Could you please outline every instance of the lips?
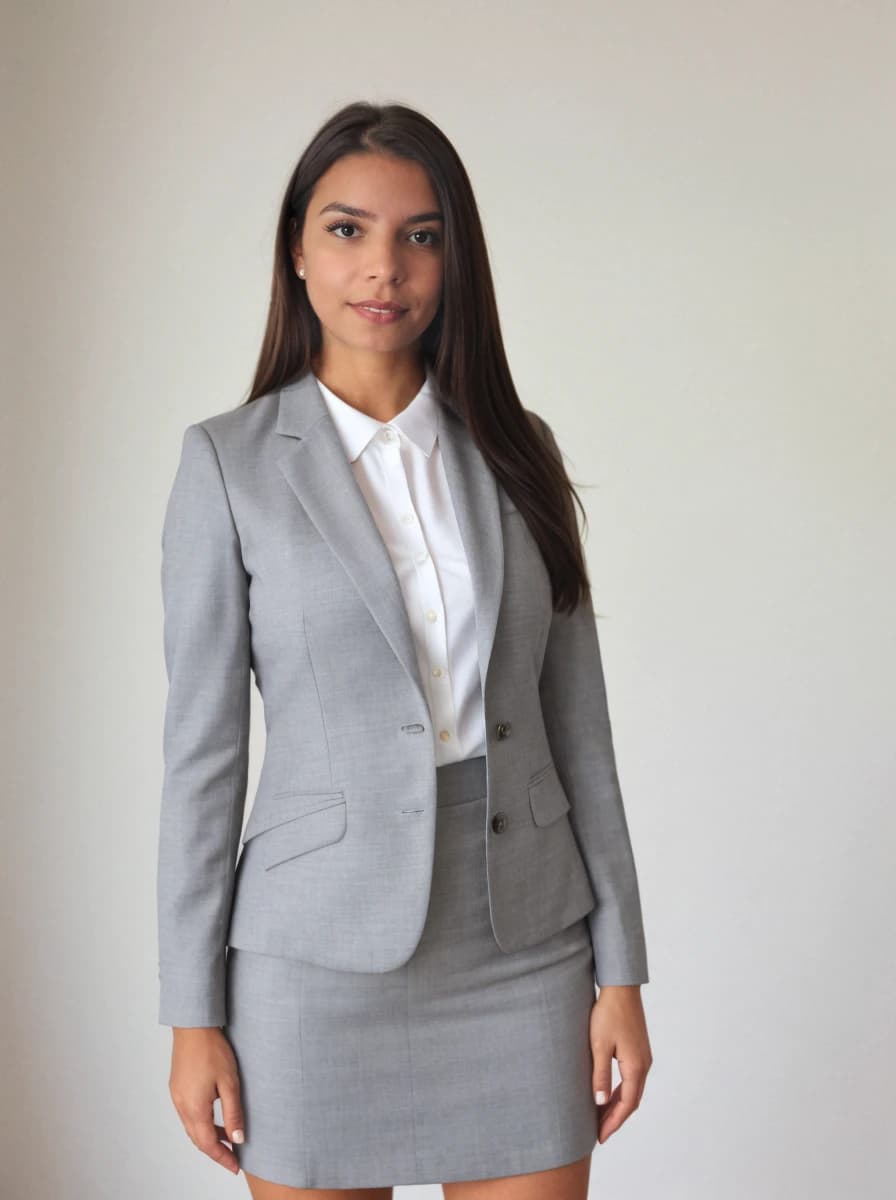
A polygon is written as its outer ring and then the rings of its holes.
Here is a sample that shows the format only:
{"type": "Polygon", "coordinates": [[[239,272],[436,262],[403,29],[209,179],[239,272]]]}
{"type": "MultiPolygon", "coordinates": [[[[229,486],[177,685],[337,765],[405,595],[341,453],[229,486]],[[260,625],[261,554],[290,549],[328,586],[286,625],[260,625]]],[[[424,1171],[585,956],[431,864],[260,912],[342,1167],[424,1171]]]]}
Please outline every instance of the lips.
{"type": "Polygon", "coordinates": [[[393,302],[372,299],[359,302],[351,305],[352,307],[363,308],[368,311],[377,312],[402,312],[407,311],[405,307],[393,302]]]}

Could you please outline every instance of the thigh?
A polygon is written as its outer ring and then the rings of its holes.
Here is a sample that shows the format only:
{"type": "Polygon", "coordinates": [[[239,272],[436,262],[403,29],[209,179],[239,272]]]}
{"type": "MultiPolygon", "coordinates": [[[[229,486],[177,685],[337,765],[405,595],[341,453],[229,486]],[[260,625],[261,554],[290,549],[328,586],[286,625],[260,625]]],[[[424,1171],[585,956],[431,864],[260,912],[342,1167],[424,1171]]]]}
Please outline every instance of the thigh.
{"type": "Polygon", "coordinates": [[[587,1200],[592,1155],[590,1153],[576,1161],[548,1170],[493,1179],[446,1183],[442,1185],[445,1200],[587,1200]]]}
{"type": "Polygon", "coordinates": [[[317,1189],[295,1188],[267,1181],[243,1171],[253,1200],[392,1200],[393,1188],[351,1189],[317,1189]]]}

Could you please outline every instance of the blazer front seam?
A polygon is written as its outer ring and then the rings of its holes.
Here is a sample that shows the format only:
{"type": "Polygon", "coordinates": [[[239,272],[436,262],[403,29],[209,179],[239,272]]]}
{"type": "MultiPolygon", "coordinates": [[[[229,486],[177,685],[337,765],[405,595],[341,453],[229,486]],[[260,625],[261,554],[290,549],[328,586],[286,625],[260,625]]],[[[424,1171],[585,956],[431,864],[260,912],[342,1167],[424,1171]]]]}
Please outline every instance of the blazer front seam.
{"type": "Polygon", "coordinates": [[[303,629],[303,634],[307,651],[313,681],[315,686],[327,752],[330,784],[330,788],[334,788],[333,773],[333,764],[326,723],[326,718],[321,694],[314,665],[310,640],[307,631],[304,604],[303,605],[302,615],[303,629]]]}

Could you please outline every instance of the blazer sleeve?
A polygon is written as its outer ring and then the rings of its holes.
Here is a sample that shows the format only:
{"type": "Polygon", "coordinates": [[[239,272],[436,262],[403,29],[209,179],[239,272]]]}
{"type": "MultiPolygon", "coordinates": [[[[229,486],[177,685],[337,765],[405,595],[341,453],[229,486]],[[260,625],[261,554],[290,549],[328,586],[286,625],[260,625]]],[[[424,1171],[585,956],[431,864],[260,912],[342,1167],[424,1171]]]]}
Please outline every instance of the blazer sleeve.
{"type": "Polygon", "coordinates": [[[161,579],[164,614],[164,653],[169,686],[162,733],[164,762],[157,863],[159,1023],[172,1026],[224,1026],[227,1021],[225,991],[225,946],[247,787],[250,692],[250,630],[248,612],[248,579],[216,449],[209,433],[196,423],[185,430],[178,467],[163,522],[161,579]]]}
{"type": "MultiPolygon", "coordinates": [[[[553,612],[540,679],[540,696],[547,733],[558,774],[571,802],[569,817],[596,897],[596,906],[587,916],[595,963],[595,982],[599,986],[647,983],[649,978],[638,881],[617,770],[594,607],[587,601],[570,614],[553,612]]],[[[550,426],[539,416],[545,441],[562,465],[562,454],[550,426]]]]}

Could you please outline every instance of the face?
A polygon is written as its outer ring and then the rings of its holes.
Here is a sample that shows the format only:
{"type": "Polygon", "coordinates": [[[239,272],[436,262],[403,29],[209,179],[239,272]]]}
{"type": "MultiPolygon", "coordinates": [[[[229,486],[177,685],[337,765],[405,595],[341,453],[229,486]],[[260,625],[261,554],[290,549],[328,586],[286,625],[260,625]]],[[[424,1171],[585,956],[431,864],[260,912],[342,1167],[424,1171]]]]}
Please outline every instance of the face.
{"type": "Polygon", "coordinates": [[[379,153],[353,154],[340,159],[319,179],[309,202],[300,243],[293,250],[294,269],[304,268],[308,299],[321,323],[324,356],[404,356],[415,351],[420,338],[435,317],[441,298],[443,270],[443,222],[436,215],[440,209],[427,172],[420,164],[379,153]],[[397,318],[383,319],[354,307],[365,301],[395,302],[404,310],[397,318]]]}

